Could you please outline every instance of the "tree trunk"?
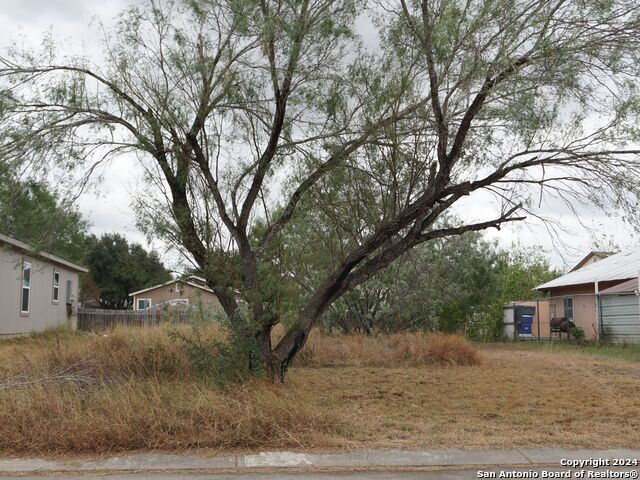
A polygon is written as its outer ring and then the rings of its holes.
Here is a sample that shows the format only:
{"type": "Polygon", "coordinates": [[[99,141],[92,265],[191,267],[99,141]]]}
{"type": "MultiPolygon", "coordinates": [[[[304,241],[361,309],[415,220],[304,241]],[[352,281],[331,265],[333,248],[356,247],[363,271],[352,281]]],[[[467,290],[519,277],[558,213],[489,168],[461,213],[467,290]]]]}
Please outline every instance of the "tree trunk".
{"type": "MultiPolygon", "coordinates": [[[[256,340],[258,345],[260,360],[265,368],[265,373],[270,380],[275,380],[277,372],[275,357],[272,352],[271,333],[271,327],[263,328],[256,336],[256,340]]],[[[254,365],[249,365],[252,370],[254,365]]]]}
{"type": "Polygon", "coordinates": [[[285,383],[286,372],[295,357],[304,346],[309,338],[309,333],[326,307],[327,303],[317,299],[310,302],[301,312],[296,323],[284,336],[273,351],[273,355],[276,363],[276,372],[281,383],[285,383]]]}
{"type": "Polygon", "coordinates": [[[274,353],[275,366],[278,379],[284,385],[287,370],[294,358],[303,347],[308,339],[308,332],[301,330],[299,330],[292,335],[287,334],[280,343],[274,353]]]}
{"type": "Polygon", "coordinates": [[[281,340],[273,351],[277,363],[276,369],[280,383],[285,383],[285,378],[287,370],[294,358],[307,342],[310,332],[316,324],[319,318],[334,300],[340,297],[344,292],[342,283],[344,279],[343,275],[339,274],[328,279],[309,301],[299,314],[296,323],[289,330],[281,340]]]}

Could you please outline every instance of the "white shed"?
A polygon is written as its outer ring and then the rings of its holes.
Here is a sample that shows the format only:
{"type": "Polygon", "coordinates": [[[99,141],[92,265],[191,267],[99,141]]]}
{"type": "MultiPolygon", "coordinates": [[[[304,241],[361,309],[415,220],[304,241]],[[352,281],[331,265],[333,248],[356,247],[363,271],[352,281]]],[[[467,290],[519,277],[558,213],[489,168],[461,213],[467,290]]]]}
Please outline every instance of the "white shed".
{"type": "Polygon", "coordinates": [[[601,335],[603,340],[620,343],[640,343],[640,297],[638,294],[638,278],[634,278],[600,292],[599,301],[601,329],[601,335]]]}

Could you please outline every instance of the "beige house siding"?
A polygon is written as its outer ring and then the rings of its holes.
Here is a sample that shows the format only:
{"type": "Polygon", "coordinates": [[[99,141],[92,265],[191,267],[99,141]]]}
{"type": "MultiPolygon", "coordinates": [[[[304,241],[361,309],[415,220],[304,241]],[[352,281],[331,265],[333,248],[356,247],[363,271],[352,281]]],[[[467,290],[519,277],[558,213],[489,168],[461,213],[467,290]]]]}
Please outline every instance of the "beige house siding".
{"type": "Polygon", "coordinates": [[[597,262],[606,258],[613,254],[609,252],[590,252],[571,269],[571,272],[575,271],[597,262]]]}
{"type": "Polygon", "coordinates": [[[159,286],[133,296],[133,309],[138,310],[138,299],[150,299],[150,307],[172,300],[187,299],[191,305],[200,300],[204,306],[216,308],[221,306],[220,301],[213,292],[184,283],[176,281],[175,282],[159,286]]]}
{"type": "Polygon", "coordinates": [[[68,268],[31,254],[18,251],[8,245],[0,243],[0,335],[26,334],[66,325],[76,328],[75,308],[71,316],[67,315],[67,295],[72,299],[74,308],[78,297],[79,273],[68,268]],[[22,267],[24,261],[31,263],[31,281],[28,313],[21,313],[22,277],[22,267]],[[60,272],[59,302],[53,302],[53,282],[54,271],[60,272]],[[67,282],[70,282],[70,289],[67,294],[67,282]]]}
{"type": "MultiPolygon", "coordinates": [[[[577,327],[581,328],[584,332],[587,339],[596,339],[598,327],[597,309],[594,284],[586,284],[582,285],[575,285],[550,289],[550,307],[549,318],[567,316],[564,310],[564,298],[573,298],[573,320],[577,327]]],[[[599,282],[599,290],[601,291],[622,282],[623,280],[599,282]]]]}
{"type": "Polygon", "coordinates": [[[594,255],[585,260],[584,263],[579,267],[582,268],[597,262],[603,259],[605,257],[594,255]]]}

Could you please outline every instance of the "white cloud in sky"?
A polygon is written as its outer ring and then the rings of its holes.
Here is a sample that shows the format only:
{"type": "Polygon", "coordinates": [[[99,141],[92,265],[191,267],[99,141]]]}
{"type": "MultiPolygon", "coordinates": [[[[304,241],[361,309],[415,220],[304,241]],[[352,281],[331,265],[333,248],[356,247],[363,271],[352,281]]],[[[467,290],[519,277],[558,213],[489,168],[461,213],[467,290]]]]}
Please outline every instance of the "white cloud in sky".
{"type": "Polygon", "coordinates": [[[80,209],[93,223],[92,232],[99,236],[104,233],[117,232],[138,243],[146,244],[146,239],[135,227],[135,216],[130,207],[130,201],[134,188],[134,177],[139,170],[135,165],[135,160],[128,156],[122,156],[111,162],[107,169],[108,176],[104,182],[100,184],[96,192],[91,191],[84,194],[80,201],[80,209]]]}

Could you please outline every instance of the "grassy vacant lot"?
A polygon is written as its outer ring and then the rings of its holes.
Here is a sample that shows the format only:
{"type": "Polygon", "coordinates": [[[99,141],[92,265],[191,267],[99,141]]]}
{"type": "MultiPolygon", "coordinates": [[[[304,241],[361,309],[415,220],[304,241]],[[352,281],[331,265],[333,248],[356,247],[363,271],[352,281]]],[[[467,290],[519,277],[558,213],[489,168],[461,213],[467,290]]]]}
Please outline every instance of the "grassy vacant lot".
{"type": "Polygon", "coordinates": [[[410,334],[374,338],[315,335],[290,373],[288,385],[283,387],[258,381],[223,391],[203,383],[195,375],[180,347],[168,339],[166,329],[131,330],[119,329],[105,337],[76,334],[48,335],[0,343],[0,410],[0,453],[100,452],[145,449],[207,448],[223,451],[258,449],[335,449],[373,447],[448,447],[493,448],[521,446],[608,447],[636,447],[640,442],[640,364],[625,360],[601,358],[589,350],[547,348],[506,344],[481,346],[479,352],[459,337],[410,334]]]}
{"type": "MultiPolygon", "coordinates": [[[[636,362],[640,362],[640,344],[609,344],[599,345],[592,343],[576,344],[563,341],[543,341],[539,342],[535,341],[527,341],[512,344],[513,348],[518,349],[532,351],[539,351],[551,353],[578,353],[596,358],[608,358],[636,362]]],[[[499,343],[497,348],[501,348],[499,343]]]]}

